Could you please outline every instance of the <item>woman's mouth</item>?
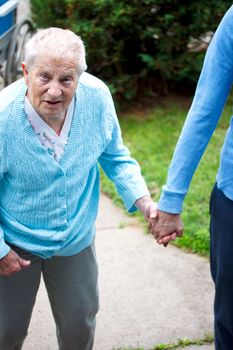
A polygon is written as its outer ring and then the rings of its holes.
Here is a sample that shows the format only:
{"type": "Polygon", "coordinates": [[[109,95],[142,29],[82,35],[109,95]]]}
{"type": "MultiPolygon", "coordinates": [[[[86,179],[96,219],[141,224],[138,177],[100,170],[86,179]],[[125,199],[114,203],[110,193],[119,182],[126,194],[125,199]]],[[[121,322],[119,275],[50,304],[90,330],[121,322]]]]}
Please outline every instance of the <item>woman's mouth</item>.
{"type": "Polygon", "coordinates": [[[63,101],[58,100],[60,101],[51,101],[45,100],[45,102],[51,105],[55,105],[62,102],[63,101]]]}

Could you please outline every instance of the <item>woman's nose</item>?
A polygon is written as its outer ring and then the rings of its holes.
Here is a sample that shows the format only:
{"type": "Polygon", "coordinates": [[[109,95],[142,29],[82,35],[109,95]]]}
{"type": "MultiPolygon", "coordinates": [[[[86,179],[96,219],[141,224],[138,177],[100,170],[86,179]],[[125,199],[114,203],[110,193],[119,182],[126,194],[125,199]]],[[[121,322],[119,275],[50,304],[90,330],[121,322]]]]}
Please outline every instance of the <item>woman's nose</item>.
{"type": "Polygon", "coordinates": [[[57,97],[61,96],[62,92],[59,86],[59,84],[54,82],[55,83],[51,83],[49,87],[48,92],[49,96],[53,98],[59,98],[57,97]]]}

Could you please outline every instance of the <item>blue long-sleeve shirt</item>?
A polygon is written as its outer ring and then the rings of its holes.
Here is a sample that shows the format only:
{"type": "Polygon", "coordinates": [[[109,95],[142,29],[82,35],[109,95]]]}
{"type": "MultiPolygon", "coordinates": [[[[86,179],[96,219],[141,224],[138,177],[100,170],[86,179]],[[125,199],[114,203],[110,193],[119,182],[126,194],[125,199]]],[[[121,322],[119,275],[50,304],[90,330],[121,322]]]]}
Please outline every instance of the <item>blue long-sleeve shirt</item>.
{"type": "Polygon", "coordinates": [[[24,109],[24,100],[27,87],[22,79],[4,89],[0,94],[0,258],[6,255],[10,249],[8,243],[13,244],[37,255],[46,258],[56,255],[71,255],[79,252],[91,244],[95,233],[94,223],[97,215],[99,196],[99,180],[98,161],[115,185],[124,202],[126,208],[130,211],[136,210],[134,203],[137,199],[149,193],[137,162],[131,158],[128,150],[123,144],[121,133],[110,92],[103,82],[89,74],[83,73],[80,79],[75,97],[75,106],[69,138],[62,157],[59,163],[55,160],[39,140],[26,116],[24,109]]]}
{"type": "MultiPolygon", "coordinates": [[[[169,170],[166,184],[163,189],[158,206],[161,210],[171,213],[180,213],[182,210],[182,205],[193,175],[198,164],[217,125],[232,85],[233,79],[233,5],[226,13],[216,31],[207,51],[193,101],[175,150],[169,170]]],[[[217,187],[222,190],[227,197],[233,200],[233,121],[232,118],[230,124],[221,153],[220,165],[217,176],[217,187]]]]}

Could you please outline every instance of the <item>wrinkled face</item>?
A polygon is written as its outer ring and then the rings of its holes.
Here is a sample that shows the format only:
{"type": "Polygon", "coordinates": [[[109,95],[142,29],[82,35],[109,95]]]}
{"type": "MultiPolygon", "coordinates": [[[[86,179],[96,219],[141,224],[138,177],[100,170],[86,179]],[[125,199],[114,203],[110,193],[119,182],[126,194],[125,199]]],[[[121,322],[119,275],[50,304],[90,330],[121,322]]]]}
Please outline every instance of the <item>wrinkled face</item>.
{"type": "Polygon", "coordinates": [[[68,107],[75,93],[78,81],[77,68],[77,63],[72,59],[66,58],[58,59],[48,56],[47,57],[39,56],[32,68],[28,71],[26,66],[23,64],[23,69],[25,81],[28,87],[27,95],[32,105],[37,112],[44,120],[48,120],[50,118],[64,119],[68,107]]]}

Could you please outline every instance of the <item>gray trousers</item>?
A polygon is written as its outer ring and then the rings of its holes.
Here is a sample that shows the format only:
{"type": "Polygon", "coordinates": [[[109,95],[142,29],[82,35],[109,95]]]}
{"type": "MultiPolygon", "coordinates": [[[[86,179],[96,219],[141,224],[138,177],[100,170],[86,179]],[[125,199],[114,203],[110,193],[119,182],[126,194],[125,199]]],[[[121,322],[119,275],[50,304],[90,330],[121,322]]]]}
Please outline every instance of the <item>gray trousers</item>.
{"type": "Polygon", "coordinates": [[[95,325],[95,317],[98,310],[98,296],[97,277],[98,273],[94,247],[94,244],[80,253],[69,257],[53,257],[49,259],[42,259],[18,248],[14,247],[12,248],[23,258],[31,260],[31,266],[11,276],[0,276],[0,350],[20,350],[27,333],[33,307],[40,282],[41,275],[43,275],[44,280],[57,329],[57,337],[60,350],[90,350],[93,348],[95,325]]]}

